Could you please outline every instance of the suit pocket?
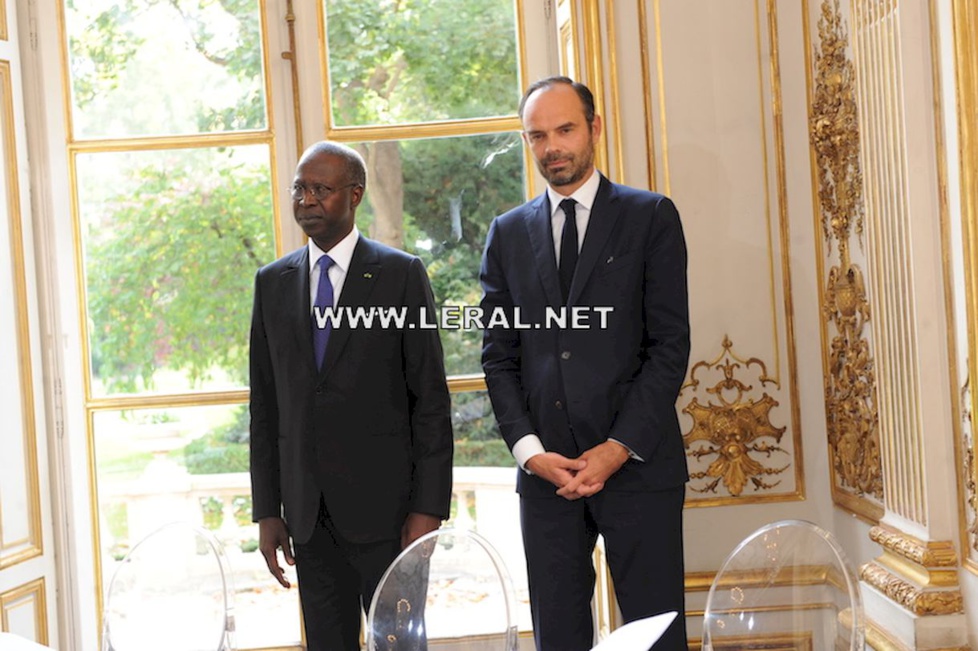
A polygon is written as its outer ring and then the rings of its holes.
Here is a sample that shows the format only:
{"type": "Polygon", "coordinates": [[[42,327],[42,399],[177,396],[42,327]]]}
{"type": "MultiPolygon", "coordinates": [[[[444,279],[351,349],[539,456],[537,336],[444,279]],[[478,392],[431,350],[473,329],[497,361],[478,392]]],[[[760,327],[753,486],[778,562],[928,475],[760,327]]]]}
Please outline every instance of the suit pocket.
{"type": "Polygon", "coordinates": [[[641,252],[632,250],[616,255],[610,255],[599,261],[596,271],[598,275],[605,276],[603,275],[614,274],[626,269],[630,269],[642,260],[641,252]]]}
{"type": "Polygon", "coordinates": [[[619,306],[641,295],[642,270],[643,257],[639,251],[631,251],[618,256],[609,256],[599,263],[599,268],[592,278],[592,287],[595,295],[600,297],[604,304],[619,306]]]}

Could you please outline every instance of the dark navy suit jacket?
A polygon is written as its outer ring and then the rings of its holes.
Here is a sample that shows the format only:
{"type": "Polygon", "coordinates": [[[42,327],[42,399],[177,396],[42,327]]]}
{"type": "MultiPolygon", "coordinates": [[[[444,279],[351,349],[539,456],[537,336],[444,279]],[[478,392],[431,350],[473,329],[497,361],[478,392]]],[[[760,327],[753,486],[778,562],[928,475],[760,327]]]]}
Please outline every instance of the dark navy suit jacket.
{"type": "MultiPolygon", "coordinates": [[[[590,314],[588,329],[534,328],[533,323],[544,323],[547,307],[560,307],[561,299],[552,233],[549,200],[545,194],[495,219],[490,228],[481,271],[484,320],[496,309],[511,314],[515,305],[520,308],[520,322],[532,325],[526,329],[489,328],[484,338],[483,363],[492,404],[504,438],[510,448],[527,433],[537,433],[546,449],[572,458],[612,437],[625,445],[644,461],[629,460],[605,485],[604,491],[652,491],[678,487],[689,479],[675,403],[687,369],[689,346],[686,251],[679,215],[673,203],[662,195],[615,184],[602,177],[592,210],[569,295],[570,306],[610,307],[603,330],[597,313],[590,314]]],[[[554,495],[555,487],[538,477],[519,471],[518,489],[526,496],[554,495]]]]}

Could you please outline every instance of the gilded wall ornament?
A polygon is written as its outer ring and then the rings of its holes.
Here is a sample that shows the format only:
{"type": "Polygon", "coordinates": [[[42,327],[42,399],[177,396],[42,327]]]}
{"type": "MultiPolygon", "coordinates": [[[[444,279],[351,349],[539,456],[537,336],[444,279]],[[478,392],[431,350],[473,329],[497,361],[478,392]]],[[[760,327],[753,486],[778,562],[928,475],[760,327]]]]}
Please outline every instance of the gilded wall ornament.
{"type": "Polygon", "coordinates": [[[966,494],[966,520],[968,527],[967,531],[969,546],[969,557],[972,552],[978,552],[978,487],[976,483],[974,426],[971,409],[971,399],[970,376],[965,379],[964,384],[961,389],[961,408],[962,434],[964,453],[964,483],[966,494]]]}
{"type": "Polygon", "coordinates": [[[735,376],[756,367],[756,380],[762,388],[767,384],[776,384],[768,375],[765,363],[757,358],[741,359],[732,352],[732,342],[725,336],[723,342],[723,351],[714,361],[700,361],[691,368],[690,378],[680,395],[688,390],[694,392],[701,384],[698,373],[721,373],[722,378],[704,391],[717,399],[701,404],[695,395],[683,409],[693,420],[692,429],[683,436],[688,455],[702,467],[704,459],[713,461],[705,470],[691,472],[691,491],[717,494],[720,484],[731,496],[740,496],[749,484],[756,491],[766,491],[781,483],[764,479],[783,473],[790,465],[790,453],[779,445],[786,428],[772,425],[770,412],[780,404],[765,392],[756,400],[748,396],[755,388],[735,376]],[[789,460],[779,464],[771,462],[782,454],[789,460]]]}
{"type": "Polygon", "coordinates": [[[816,161],[822,230],[829,252],[836,251],[838,258],[830,269],[824,293],[822,310],[828,332],[829,347],[825,383],[828,440],[835,487],[860,497],[871,496],[882,501],[883,491],[875,370],[866,330],[871,313],[862,270],[850,258],[850,241],[853,235],[860,244],[863,231],[863,183],[859,157],[860,143],[853,63],[847,57],[848,37],[843,22],[838,0],[826,0],[822,3],[819,24],[819,45],[815,53],[815,87],[812,104],[810,135],[816,161]]]}

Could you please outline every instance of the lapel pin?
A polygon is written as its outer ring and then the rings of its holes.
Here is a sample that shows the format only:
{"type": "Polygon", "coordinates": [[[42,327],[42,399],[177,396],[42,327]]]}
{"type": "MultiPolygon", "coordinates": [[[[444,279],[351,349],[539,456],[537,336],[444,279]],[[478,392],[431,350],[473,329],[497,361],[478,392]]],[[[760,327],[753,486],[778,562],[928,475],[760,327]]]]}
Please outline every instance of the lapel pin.
{"type": "Polygon", "coordinates": [[[606,261],[606,264],[610,264],[614,259],[614,256],[610,256],[606,261]]]}
{"type": "Polygon", "coordinates": [[[367,272],[363,274],[363,276],[364,278],[369,279],[373,277],[372,274],[373,273],[367,272]]]}

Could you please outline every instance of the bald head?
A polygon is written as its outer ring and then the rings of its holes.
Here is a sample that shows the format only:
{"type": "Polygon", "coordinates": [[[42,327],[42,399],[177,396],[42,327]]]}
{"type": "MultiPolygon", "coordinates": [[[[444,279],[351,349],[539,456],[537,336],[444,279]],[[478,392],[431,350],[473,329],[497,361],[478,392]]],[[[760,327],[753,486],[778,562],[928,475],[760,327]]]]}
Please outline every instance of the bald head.
{"type": "Polygon", "coordinates": [[[365,187],[366,183],[366,165],[361,155],[353,149],[340,143],[329,141],[320,141],[308,147],[303,153],[299,161],[299,165],[311,160],[329,156],[339,159],[343,164],[343,173],[346,178],[346,182],[365,187]]]}

